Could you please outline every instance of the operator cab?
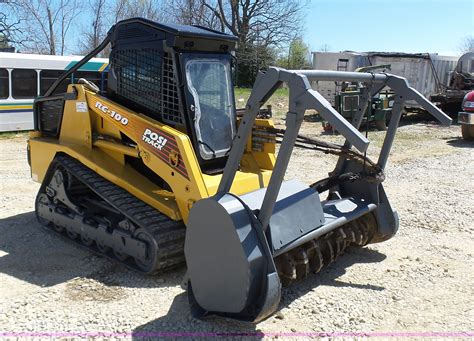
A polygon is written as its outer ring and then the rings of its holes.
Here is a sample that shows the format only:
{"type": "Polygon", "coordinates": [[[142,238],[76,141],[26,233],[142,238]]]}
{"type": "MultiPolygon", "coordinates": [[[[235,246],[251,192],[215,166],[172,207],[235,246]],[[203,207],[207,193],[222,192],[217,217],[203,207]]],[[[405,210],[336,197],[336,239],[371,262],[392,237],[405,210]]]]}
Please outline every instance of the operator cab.
{"type": "Polygon", "coordinates": [[[121,104],[186,133],[190,138],[203,172],[214,173],[222,171],[236,133],[236,116],[231,67],[231,52],[235,49],[236,37],[202,27],[168,24],[159,24],[139,18],[119,22],[113,29],[111,40],[110,67],[107,92],[107,96],[121,104]]]}

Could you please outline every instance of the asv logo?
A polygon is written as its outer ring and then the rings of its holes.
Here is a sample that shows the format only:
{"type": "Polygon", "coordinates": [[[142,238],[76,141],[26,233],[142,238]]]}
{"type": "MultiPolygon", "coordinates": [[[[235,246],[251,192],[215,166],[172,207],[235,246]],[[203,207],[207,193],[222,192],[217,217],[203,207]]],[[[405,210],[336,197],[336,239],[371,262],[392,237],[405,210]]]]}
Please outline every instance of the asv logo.
{"type": "Polygon", "coordinates": [[[166,138],[151,130],[147,128],[146,128],[141,139],[145,142],[160,150],[165,146],[167,142],[166,138]]]}
{"type": "Polygon", "coordinates": [[[114,119],[119,122],[123,125],[127,125],[128,123],[128,118],[124,117],[120,114],[112,110],[111,110],[105,105],[97,101],[95,105],[96,109],[97,108],[106,114],[108,114],[114,119]]]}

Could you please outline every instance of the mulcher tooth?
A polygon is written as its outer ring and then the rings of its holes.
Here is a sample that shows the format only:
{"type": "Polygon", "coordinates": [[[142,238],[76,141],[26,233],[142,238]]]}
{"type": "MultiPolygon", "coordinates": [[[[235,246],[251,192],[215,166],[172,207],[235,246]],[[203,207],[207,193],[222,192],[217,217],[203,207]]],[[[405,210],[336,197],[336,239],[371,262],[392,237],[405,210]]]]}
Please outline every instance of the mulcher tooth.
{"type": "Polygon", "coordinates": [[[344,232],[340,227],[336,232],[333,238],[334,238],[335,243],[336,247],[336,257],[342,254],[343,253],[346,246],[346,236],[344,232]]]}
{"type": "Polygon", "coordinates": [[[282,285],[286,287],[291,285],[297,278],[296,263],[294,259],[289,252],[281,255],[277,258],[275,262],[282,285]]]}
{"type": "Polygon", "coordinates": [[[365,233],[367,236],[367,240],[365,244],[364,245],[368,244],[372,238],[374,234],[374,232],[377,228],[377,222],[374,215],[372,214],[368,214],[361,217],[361,224],[365,233]]]}
{"type": "Polygon", "coordinates": [[[321,251],[321,247],[319,243],[315,240],[311,240],[308,244],[307,252],[309,260],[309,264],[310,268],[314,273],[318,273],[324,265],[323,258],[321,251]]]}
{"type": "Polygon", "coordinates": [[[347,237],[349,244],[354,243],[356,243],[356,234],[354,230],[350,224],[346,224],[343,228],[347,237]]]}
{"type": "Polygon", "coordinates": [[[369,240],[369,228],[367,223],[364,219],[360,218],[357,222],[358,222],[359,230],[361,231],[362,237],[362,244],[359,245],[363,246],[367,245],[367,244],[369,240]]]}
{"type": "Polygon", "coordinates": [[[304,247],[304,246],[295,250],[293,255],[296,265],[296,276],[297,280],[301,280],[303,279],[309,274],[310,270],[308,255],[304,247]]]}
{"type": "Polygon", "coordinates": [[[323,261],[325,265],[327,265],[331,263],[335,260],[336,256],[332,242],[330,237],[326,238],[323,238],[320,243],[321,247],[321,252],[323,256],[323,261]]]}
{"type": "Polygon", "coordinates": [[[355,234],[356,239],[355,244],[359,246],[363,246],[364,244],[364,237],[361,229],[357,221],[354,221],[352,224],[352,228],[355,234]]]}

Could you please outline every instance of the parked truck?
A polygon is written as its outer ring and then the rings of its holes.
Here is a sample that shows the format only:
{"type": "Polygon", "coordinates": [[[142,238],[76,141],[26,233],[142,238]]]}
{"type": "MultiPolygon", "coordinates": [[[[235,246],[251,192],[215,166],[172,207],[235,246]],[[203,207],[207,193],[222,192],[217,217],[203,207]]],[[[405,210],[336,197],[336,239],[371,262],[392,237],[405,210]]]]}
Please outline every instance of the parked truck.
{"type": "Polygon", "coordinates": [[[467,140],[474,140],[474,90],[465,95],[462,105],[462,111],[458,115],[458,121],[461,125],[462,137],[467,140]]]}
{"type": "Polygon", "coordinates": [[[430,100],[439,106],[444,111],[450,113],[456,113],[462,108],[461,104],[464,98],[470,91],[474,90],[474,52],[469,52],[462,55],[457,62],[455,69],[449,74],[449,81],[448,86],[441,85],[438,92],[429,96],[430,100]]]}

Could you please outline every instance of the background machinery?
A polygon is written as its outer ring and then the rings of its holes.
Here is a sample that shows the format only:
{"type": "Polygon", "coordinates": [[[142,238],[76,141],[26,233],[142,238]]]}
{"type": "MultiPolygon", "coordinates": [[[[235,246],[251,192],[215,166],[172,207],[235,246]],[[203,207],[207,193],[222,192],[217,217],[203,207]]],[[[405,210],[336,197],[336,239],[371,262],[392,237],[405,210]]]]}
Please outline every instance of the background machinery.
{"type": "Polygon", "coordinates": [[[46,93],[34,102],[35,128],[28,142],[28,153],[33,179],[42,183],[36,201],[36,215],[43,225],[91,249],[145,273],[158,273],[187,263],[186,282],[193,315],[202,316],[212,313],[249,321],[261,320],[277,310],[282,286],[301,279],[332,261],[350,245],[361,246],[390,239],[398,229],[397,215],[390,205],[382,185],[383,174],[405,100],[416,100],[446,125],[452,121],[406,83],[403,78],[386,74],[270,69],[258,76],[242,117],[236,116],[231,75],[231,54],[237,40],[232,36],[195,26],[164,25],[141,19],[129,19],[115,24],[101,45],[59,78],[46,93]],[[370,99],[387,85],[396,93],[389,126],[377,161],[371,161],[364,154],[370,142],[357,131],[370,99]],[[294,146],[338,155],[336,166],[329,177],[308,185],[298,180],[283,180],[294,146]],[[309,83],[314,80],[361,82],[366,83],[352,124],[345,120],[309,83]],[[86,80],[68,86],[68,92],[61,94],[55,93],[56,85],[110,43],[111,49],[107,90],[103,92],[86,80]],[[327,143],[299,135],[299,129],[306,109],[314,109],[347,139],[343,146],[327,143]],[[284,81],[290,90],[286,129],[276,129],[270,119],[257,117],[260,108],[284,81]],[[275,150],[276,141],[281,143],[276,157],[275,150]]]}
{"type": "MultiPolygon", "coordinates": [[[[362,90],[365,85],[360,82],[342,82],[339,86],[341,90],[336,92],[334,101],[336,110],[345,118],[350,122],[352,122],[356,116],[360,100],[363,92],[362,90]]],[[[366,110],[363,120],[363,124],[369,125],[374,122],[377,129],[382,131],[387,129],[386,123],[389,121],[391,110],[391,105],[393,94],[389,89],[384,89],[375,94],[371,100],[366,110]]],[[[366,72],[370,73],[376,70],[390,70],[390,64],[385,64],[355,68],[355,72],[366,72]]],[[[333,129],[328,123],[323,121],[323,127],[325,131],[329,131],[333,129]]]]}

